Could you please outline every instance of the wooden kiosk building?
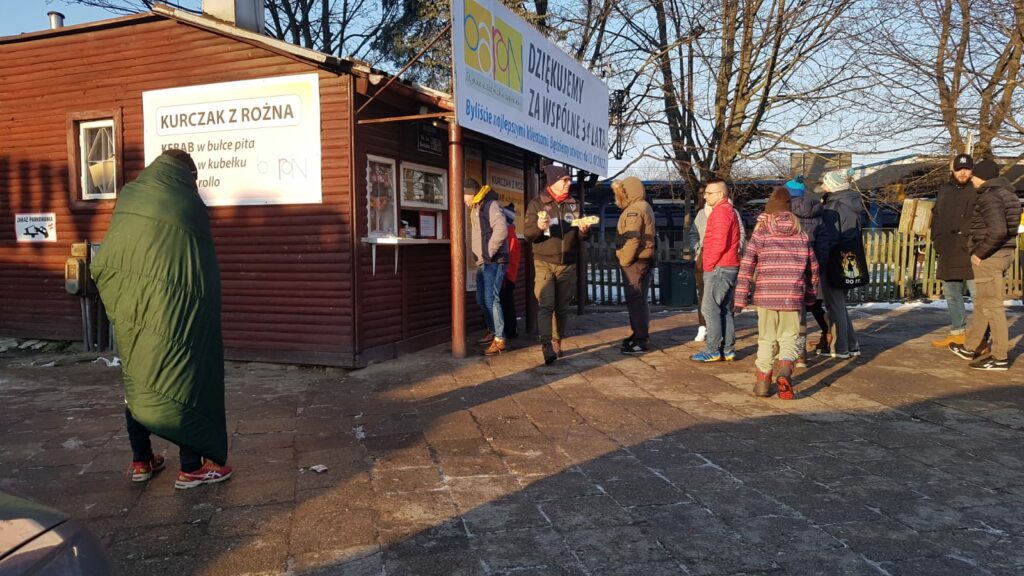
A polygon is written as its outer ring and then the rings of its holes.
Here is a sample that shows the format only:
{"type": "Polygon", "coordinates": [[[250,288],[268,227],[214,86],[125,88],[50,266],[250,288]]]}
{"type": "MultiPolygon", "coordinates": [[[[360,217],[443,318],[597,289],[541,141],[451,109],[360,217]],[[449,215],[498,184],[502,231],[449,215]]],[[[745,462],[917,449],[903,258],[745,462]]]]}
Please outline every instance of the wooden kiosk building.
{"type": "MultiPolygon", "coordinates": [[[[451,264],[447,211],[448,131],[437,115],[453,111],[451,96],[411,83],[395,82],[364,64],[297,47],[248,30],[245,25],[158,5],[154,12],[0,38],[0,219],[0,318],[0,336],[78,340],[82,331],[78,298],[65,292],[64,267],[74,242],[102,242],[121,185],[132,180],[163,147],[191,145],[200,170],[200,185],[210,210],[223,284],[223,323],[226,352],[233,359],[356,367],[449,340],[451,333],[451,264]]],[[[538,157],[488,137],[465,131],[465,176],[499,185],[504,200],[515,202],[520,218],[525,202],[536,190],[538,157]]],[[[521,311],[526,295],[525,273],[517,290],[521,311]]]]}

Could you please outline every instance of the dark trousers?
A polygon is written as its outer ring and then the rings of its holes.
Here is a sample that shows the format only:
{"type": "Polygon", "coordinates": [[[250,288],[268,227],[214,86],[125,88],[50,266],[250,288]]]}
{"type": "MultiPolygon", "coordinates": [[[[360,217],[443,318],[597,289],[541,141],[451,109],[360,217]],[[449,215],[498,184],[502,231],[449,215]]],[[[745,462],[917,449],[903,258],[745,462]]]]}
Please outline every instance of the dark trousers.
{"type": "Polygon", "coordinates": [[[506,277],[502,286],[500,294],[500,299],[504,320],[504,327],[506,338],[518,338],[517,323],[517,316],[515,306],[515,283],[509,281],[506,277]]]}
{"type": "Polygon", "coordinates": [[[651,282],[651,264],[649,260],[639,260],[627,266],[622,267],[625,283],[624,289],[625,297],[632,333],[630,339],[639,344],[647,344],[649,337],[650,311],[647,297],[650,292],[651,282]]]}
{"type": "Polygon", "coordinates": [[[816,299],[814,304],[811,309],[812,314],[821,331],[823,334],[828,333],[829,329],[825,310],[822,299],[816,299]]]}
{"type": "MultiPolygon", "coordinates": [[[[133,455],[133,461],[144,462],[149,462],[153,457],[151,441],[151,432],[143,425],[134,419],[127,406],[125,412],[128,433],[133,455]]],[[[192,472],[202,467],[201,455],[186,447],[179,445],[179,454],[182,470],[186,472],[192,472]]]]}
{"type": "Polygon", "coordinates": [[[538,303],[538,337],[542,344],[560,340],[568,334],[568,311],[570,304],[576,298],[577,277],[576,264],[556,264],[534,259],[535,279],[534,290],[538,303]]]}

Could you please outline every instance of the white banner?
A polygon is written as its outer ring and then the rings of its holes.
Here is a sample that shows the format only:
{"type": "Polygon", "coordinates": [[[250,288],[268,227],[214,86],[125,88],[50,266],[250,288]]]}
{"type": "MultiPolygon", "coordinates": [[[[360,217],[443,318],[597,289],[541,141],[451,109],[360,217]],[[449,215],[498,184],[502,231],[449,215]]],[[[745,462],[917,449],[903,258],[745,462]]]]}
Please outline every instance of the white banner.
{"type": "Polygon", "coordinates": [[[499,0],[452,0],[456,114],[459,125],[491,136],[516,146],[602,176],[607,176],[608,90],[604,83],[508,9],[499,0]]]}
{"type": "Polygon", "coordinates": [[[178,148],[190,153],[197,165],[200,193],[207,205],[300,204],[320,203],[322,199],[321,180],[320,117],[318,74],[307,74],[158,90],[143,93],[145,124],[145,155],[147,165],[168,148],[178,148]]]}
{"type": "Polygon", "coordinates": [[[55,213],[24,213],[26,214],[15,214],[15,233],[17,242],[28,242],[32,243],[45,242],[57,242],[56,216],[55,213]]]}

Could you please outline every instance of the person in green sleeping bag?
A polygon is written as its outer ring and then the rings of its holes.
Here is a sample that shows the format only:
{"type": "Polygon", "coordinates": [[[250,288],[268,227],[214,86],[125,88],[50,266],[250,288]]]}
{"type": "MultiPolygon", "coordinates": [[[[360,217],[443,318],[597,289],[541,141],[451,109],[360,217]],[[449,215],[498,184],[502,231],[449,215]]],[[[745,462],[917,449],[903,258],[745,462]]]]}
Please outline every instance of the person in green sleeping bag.
{"type": "Polygon", "coordinates": [[[179,445],[181,469],[176,479],[175,488],[186,489],[229,479],[232,473],[227,456],[220,276],[206,207],[198,192],[196,164],[186,152],[175,149],[165,151],[120,192],[109,228],[90,269],[114,330],[123,368],[127,428],[134,459],[129,470],[132,481],[145,482],[164,466],[164,457],[153,452],[149,435],[155,434],[179,445]]]}

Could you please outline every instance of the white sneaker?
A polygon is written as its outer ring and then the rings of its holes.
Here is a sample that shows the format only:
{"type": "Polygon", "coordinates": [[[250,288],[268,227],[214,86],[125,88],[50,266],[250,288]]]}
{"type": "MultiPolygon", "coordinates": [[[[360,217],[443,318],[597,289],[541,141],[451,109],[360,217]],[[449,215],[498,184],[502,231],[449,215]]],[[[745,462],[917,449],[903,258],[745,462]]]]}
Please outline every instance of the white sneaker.
{"type": "Polygon", "coordinates": [[[706,335],[706,326],[699,326],[697,333],[694,339],[695,342],[701,342],[705,341],[706,335]]]}

